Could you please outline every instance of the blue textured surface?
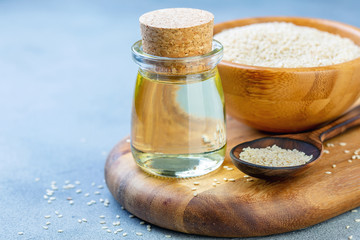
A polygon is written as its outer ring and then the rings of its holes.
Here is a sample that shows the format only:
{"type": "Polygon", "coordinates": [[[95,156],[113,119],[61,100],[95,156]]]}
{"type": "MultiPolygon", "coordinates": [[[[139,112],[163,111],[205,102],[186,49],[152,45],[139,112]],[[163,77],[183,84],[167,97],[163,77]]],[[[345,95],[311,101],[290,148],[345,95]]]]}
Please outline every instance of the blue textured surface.
{"type": "MultiPolygon", "coordinates": [[[[243,1],[159,1],[119,1],[9,1],[1,0],[0,6],[0,239],[122,239],[122,233],[128,232],[127,239],[166,239],[165,234],[171,234],[173,239],[209,239],[203,237],[173,232],[153,226],[151,232],[146,231],[146,225],[139,225],[140,219],[133,218],[116,203],[107,189],[97,189],[98,184],[105,186],[103,172],[106,155],[117,142],[129,133],[131,100],[137,69],[130,56],[130,46],[140,38],[138,17],[147,11],[169,7],[191,7],[205,9],[214,13],[217,22],[246,17],[276,15],[320,17],[339,21],[360,27],[360,2],[356,0],[318,1],[313,0],[293,1],[284,0],[262,1],[247,0],[243,1]],[[43,197],[52,181],[56,181],[59,188],[54,194],[56,198],[50,205],[43,197]],[[99,215],[105,215],[106,226],[113,230],[120,228],[125,229],[116,235],[103,230],[99,215]],[[63,190],[65,180],[82,182],[74,189],[63,190]],[[109,199],[111,205],[107,208],[100,202],[100,198],[109,199]],[[115,228],[112,223],[117,220],[116,214],[120,215],[121,226],[115,228]],[[51,222],[47,231],[42,228],[47,221],[51,222]],[[66,197],[72,197],[75,203],[71,206],[66,197]],[[89,222],[77,223],[80,218],[86,218],[89,222]],[[88,206],[89,200],[97,200],[96,204],[88,206]],[[64,217],[58,218],[55,213],[56,209],[64,217]],[[76,194],[75,189],[82,189],[82,193],[76,194]],[[135,232],[142,232],[144,236],[137,236],[135,232]],[[99,191],[101,195],[95,195],[94,191],[99,191]],[[48,220],[44,215],[52,215],[48,220]],[[25,232],[21,237],[17,232],[25,232]],[[85,198],[84,193],[91,193],[85,198]],[[58,233],[59,228],[65,231],[58,233]]],[[[360,240],[360,223],[353,222],[355,218],[360,218],[360,213],[349,212],[323,223],[301,231],[261,238],[265,240],[276,239],[346,239],[351,235],[360,240]]]]}

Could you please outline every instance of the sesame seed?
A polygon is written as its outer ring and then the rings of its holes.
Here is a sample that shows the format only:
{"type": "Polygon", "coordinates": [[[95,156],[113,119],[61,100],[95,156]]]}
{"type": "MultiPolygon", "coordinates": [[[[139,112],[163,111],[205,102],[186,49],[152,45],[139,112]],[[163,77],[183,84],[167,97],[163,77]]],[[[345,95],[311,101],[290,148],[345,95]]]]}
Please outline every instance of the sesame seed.
{"type": "Polygon", "coordinates": [[[74,203],[73,199],[72,201],[71,199],[69,202],[70,205],[73,205],[74,203]]]}
{"type": "Polygon", "coordinates": [[[197,194],[199,193],[195,192],[194,191],[193,196],[197,197],[199,195],[197,194]]]}
{"type": "Polygon", "coordinates": [[[106,217],[103,215],[101,215],[98,217],[104,219],[106,217]]]}
{"type": "Polygon", "coordinates": [[[348,160],[349,163],[352,163],[352,160],[348,160]]]}
{"type": "Polygon", "coordinates": [[[121,208],[123,211],[125,209],[122,205],[121,208]]]}
{"type": "Polygon", "coordinates": [[[56,186],[52,186],[54,185],[51,186],[52,190],[58,190],[58,187],[56,186]]]}
{"type": "Polygon", "coordinates": [[[47,218],[51,218],[51,215],[45,215],[44,218],[49,219],[47,218]]]}
{"type": "Polygon", "coordinates": [[[113,226],[119,226],[120,225],[120,221],[116,222],[113,222],[113,226]]]}
{"type": "Polygon", "coordinates": [[[327,143],[326,146],[329,147],[333,147],[336,146],[332,143],[327,143]]]}
{"type": "Polygon", "coordinates": [[[24,235],[24,232],[18,232],[18,235],[24,235]]]}
{"type": "Polygon", "coordinates": [[[64,231],[62,230],[58,230],[58,233],[62,233],[64,231]]]}
{"type": "Polygon", "coordinates": [[[212,186],[215,187],[216,187],[216,183],[212,183],[212,186]]]}
{"type": "Polygon", "coordinates": [[[225,166],[222,167],[225,169],[227,169],[229,167],[225,165],[225,166]]]}
{"type": "Polygon", "coordinates": [[[356,155],[353,155],[352,158],[354,160],[357,158],[356,155]]]}
{"type": "Polygon", "coordinates": [[[78,194],[82,192],[82,190],[81,189],[77,189],[76,192],[77,194],[78,192],[78,194]]]}
{"type": "Polygon", "coordinates": [[[87,219],[83,218],[82,219],[83,222],[87,222],[87,219]]]}
{"type": "Polygon", "coordinates": [[[328,171],[326,171],[325,174],[332,174],[332,172],[328,171]]]}
{"type": "Polygon", "coordinates": [[[95,191],[94,193],[95,195],[99,195],[102,194],[98,191],[95,191]]]}
{"type": "Polygon", "coordinates": [[[336,165],[334,164],[333,163],[332,168],[336,168],[336,165]]]}
{"type": "Polygon", "coordinates": [[[46,225],[50,225],[51,223],[50,222],[46,222],[46,225]]]}
{"type": "Polygon", "coordinates": [[[165,235],[166,238],[171,238],[173,236],[169,235],[165,235]]]}
{"type": "Polygon", "coordinates": [[[123,233],[123,235],[124,237],[128,235],[127,233],[123,233]]]}
{"type": "Polygon", "coordinates": [[[107,232],[109,233],[113,232],[109,229],[107,229],[107,232]]]}
{"type": "Polygon", "coordinates": [[[230,171],[234,169],[230,167],[228,167],[228,168],[226,169],[230,171]]]}
{"type": "Polygon", "coordinates": [[[58,214],[58,218],[62,218],[64,216],[60,214],[59,216],[58,214]]]}
{"type": "Polygon", "coordinates": [[[134,218],[135,216],[131,214],[130,216],[129,214],[129,218],[134,218]]]}
{"type": "Polygon", "coordinates": [[[349,229],[350,227],[351,226],[346,226],[346,229],[349,229]]]}
{"type": "Polygon", "coordinates": [[[80,185],[80,181],[75,181],[76,186],[77,185],[80,185]]]}
{"type": "Polygon", "coordinates": [[[49,197],[46,195],[43,196],[44,199],[48,199],[49,197]]]}
{"type": "Polygon", "coordinates": [[[228,180],[228,181],[233,182],[235,182],[235,179],[233,178],[229,179],[228,180]]]}
{"type": "Polygon", "coordinates": [[[353,210],[350,211],[354,213],[358,212],[359,211],[355,209],[353,210]]]}
{"type": "Polygon", "coordinates": [[[353,239],[353,236],[351,234],[348,238],[349,240],[353,239]]]}
{"type": "Polygon", "coordinates": [[[105,221],[101,221],[98,223],[102,224],[106,224],[106,222],[105,221]]]}
{"type": "Polygon", "coordinates": [[[126,139],[126,142],[129,143],[130,143],[130,139],[126,139]]]}
{"type": "Polygon", "coordinates": [[[51,204],[53,202],[50,200],[48,200],[48,204],[51,204]]]}
{"type": "Polygon", "coordinates": [[[141,222],[138,224],[143,225],[146,223],[144,221],[139,221],[141,222]]]}
{"type": "Polygon", "coordinates": [[[56,197],[50,197],[49,200],[52,201],[56,200],[56,197]]]}
{"type": "Polygon", "coordinates": [[[247,178],[246,181],[249,182],[253,182],[254,180],[250,178],[247,178]]]}
{"type": "Polygon", "coordinates": [[[103,227],[101,228],[105,230],[109,228],[107,226],[103,226],[103,227]]]}
{"type": "Polygon", "coordinates": [[[78,223],[82,223],[82,220],[80,219],[78,219],[78,223]]]}
{"type": "Polygon", "coordinates": [[[117,216],[115,217],[119,219],[121,217],[119,215],[115,215],[117,216]]]}
{"type": "Polygon", "coordinates": [[[196,191],[197,189],[198,188],[194,187],[190,189],[193,191],[196,191]]]}
{"type": "Polygon", "coordinates": [[[143,234],[139,232],[136,232],[137,237],[138,236],[142,236],[143,234]]]}
{"type": "Polygon", "coordinates": [[[70,182],[70,180],[66,180],[65,183],[65,184],[69,184],[70,182]]]}
{"type": "Polygon", "coordinates": [[[342,146],[346,146],[348,144],[344,142],[340,142],[339,145],[342,146]]]}
{"type": "Polygon", "coordinates": [[[220,184],[219,180],[218,182],[217,180],[216,184],[220,184]]]}
{"type": "Polygon", "coordinates": [[[85,193],[84,196],[87,197],[91,194],[88,193],[85,193]]]}
{"type": "Polygon", "coordinates": [[[124,230],[121,228],[120,228],[116,230],[116,232],[120,232],[124,230]]]}
{"type": "Polygon", "coordinates": [[[328,154],[330,153],[330,151],[325,149],[324,151],[323,149],[323,153],[328,154]]]}
{"type": "Polygon", "coordinates": [[[213,179],[214,182],[217,182],[217,179],[213,179]]]}
{"type": "Polygon", "coordinates": [[[47,226],[43,226],[44,231],[45,230],[48,230],[48,227],[47,226]]]}
{"type": "Polygon", "coordinates": [[[345,152],[346,154],[351,152],[348,150],[344,150],[344,154],[345,152]]]}
{"type": "Polygon", "coordinates": [[[98,185],[97,189],[98,188],[99,189],[103,189],[105,187],[102,185],[98,185]]]}
{"type": "Polygon", "coordinates": [[[249,175],[245,175],[242,177],[246,178],[250,178],[250,176],[249,175]]]}
{"type": "Polygon", "coordinates": [[[228,180],[227,178],[223,178],[223,179],[226,183],[228,180]]]}
{"type": "Polygon", "coordinates": [[[95,186],[96,185],[94,181],[93,183],[92,181],[91,186],[95,186]]]}
{"type": "Polygon", "coordinates": [[[104,199],[100,198],[99,200],[102,204],[104,201],[104,199]]]}
{"type": "Polygon", "coordinates": [[[355,222],[360,222],[360,219],[355,219],[355,222]]]}
{"type": "Polygon", "coordinates": [[[59,212],[57,211],[54,212],[56,213],[54,214],[59,215],[59,212]]]}
{"type": "Polygon", "coordinates": [[[201,183],[197,182],[192,183],[195,185],[199,185],[201,183]]]}

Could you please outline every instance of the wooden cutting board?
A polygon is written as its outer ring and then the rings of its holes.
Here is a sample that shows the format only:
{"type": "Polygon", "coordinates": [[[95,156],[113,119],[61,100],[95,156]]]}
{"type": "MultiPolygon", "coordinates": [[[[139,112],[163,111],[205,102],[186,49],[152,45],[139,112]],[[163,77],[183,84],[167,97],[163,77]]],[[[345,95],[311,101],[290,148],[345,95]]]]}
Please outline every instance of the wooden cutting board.
{"type": "Polygon", "coordinates": [[[244,141],[251,140],[266,135],[228,117],[228,145],[226,158],[223,165],[218,170],[205,176],[189,179],[174,179],[155,177],[146,174],[136,165],[131,153],[128,138],[124,139],[114,147],[107,160],[105,168],[105,174],[106,182],[115,199],[130,212],[139,218],[158,226],[186,233],[223,237],[239,237],[260,236],[286,232],[308,227],[360,206],[360,160],[356,159],[349,162],[355,150],[360,148],[360,127],[354,128],[340,136],[332,139],[326,143],[333,143],[335,147],[324,147],[331,153],[325,154],[310,169],[300,176],[283,181],[271,182],[254,178],[244,178],[244,174],[233,166],[228,154],[232,147],[244,141]],[[193,187],[197,187],[198,196],[194,196],[193,187]],[[215,178],[221,183],[212,186],[215,178]],[[223,181],[234,177],[235,182],[223,181]],[[223,166],[233,167],[233,170],[226,170],[223,166]],[[345,142],[347,146],[341,146],[339,142],[345,142]],[[195,181],[201,184],[197,186],[193,185],[195,181]],[[328,170],[333,174],[325,174],[328,170]],[[351,153],[344,153],[347,149],[351,153]],[[331,166],[336,163],[335,169],[331,166]]]}

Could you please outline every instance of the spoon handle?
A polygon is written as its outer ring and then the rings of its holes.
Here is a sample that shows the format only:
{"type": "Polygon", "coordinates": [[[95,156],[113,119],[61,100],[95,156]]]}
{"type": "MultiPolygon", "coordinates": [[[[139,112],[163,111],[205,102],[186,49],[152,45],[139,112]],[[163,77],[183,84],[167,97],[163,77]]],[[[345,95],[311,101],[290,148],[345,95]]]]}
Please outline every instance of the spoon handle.
{"type": "Polygon", "coordinates": [[[360,106],[358,106],[353,109],[337,119],[329,124],[319,129],[314,131],[312,135],[318,137],[318,140],[319,138],[321,142],[323,142],[344,132],[348,129],[355,126],[360,125],[360,106]]]}

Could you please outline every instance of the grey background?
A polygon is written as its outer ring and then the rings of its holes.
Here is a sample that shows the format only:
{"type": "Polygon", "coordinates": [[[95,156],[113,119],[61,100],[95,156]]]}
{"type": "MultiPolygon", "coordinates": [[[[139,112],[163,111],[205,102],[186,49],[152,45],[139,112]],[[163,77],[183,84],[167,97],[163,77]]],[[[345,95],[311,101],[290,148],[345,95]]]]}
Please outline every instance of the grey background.
{"type": "MultiPolygon", "coordinates": [[[[277,0],[213,1],[209,0],[191,1],[132,0],[80,1],[65,0],[61,1],[12,1],[1,0],[0,6],[0,239],[122,239],[121,233],[128,232],[127,239],[165,239],[165,234],[170,234],[173,239],[211,239],[203,237],[173,232],[153,226],[151,232],[146,231],[146,225],[140,225],[138,218],[128,218],[129,214],[117,204],[105,186],[103,172],[106,155],[117,142],[129,133],[131,103],[137,68],[131,59],[130,46],[140,38],[138,17],[147,11],[170,7],[189,7],[205,9],[214,13],[216,22],[246,17],[279,15],[316,17],[336,20],[360,27],[360,3],[355,0],[343,0],[323,1],[305,0],[301,1],[277,0]],[[116,235],[102,230],[99,215],[105,215],[106,225],[113,230],[112,222],[116,221],[116,214],[120,215],[121,227],[124,231],[116,235]],[[56,200],[49,204],[43,197],[51,182],[55,180],[60,190],[54,193],[56,200]],[[66,180],[82,182],[74,189],[64,190],[62,186],[66,180]],[[99,202],[100,198],[109,199],[111,205],[107,208],[99,202]],[[87,218],[87,223],[77,223],[78,218],[87,218]],[[51,222],[47,231],[42,228],[47,221],[51,222]],[[85,203],[96,199],[96,204],[89,206],[85,203]],[[73,197],[74,205],[68,203],[67,197],[73,197]],[[59,211],[64,217],[56,217],[54,210],[59,211]],[[81,194],[76,194],[75,189],[83,189],[81,194]],[[97,185],[104,185],[105,189],[98,189],[97,185]],[[142,232],[144,236],[137,236],[135,232],[142,232]],[[44,215],[51,215],[51,219],[45,219],[44,215]],[[25,233],[21,236],[17,235],[20,231],[25,233]],[[101,195],[93,195],[98,190],[101,195]],[[56,233],[61,228],[64,233],[56,233]],[[85,198],[84,193],[91,193],[85,198]]],[[[360,223],[355,223],[354,218],[360,218],[360,213],[349,212],[304,230],[258,239],[346,239],[351,235],[360,240],[360,223]]]]}

